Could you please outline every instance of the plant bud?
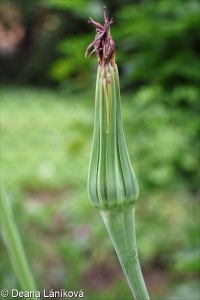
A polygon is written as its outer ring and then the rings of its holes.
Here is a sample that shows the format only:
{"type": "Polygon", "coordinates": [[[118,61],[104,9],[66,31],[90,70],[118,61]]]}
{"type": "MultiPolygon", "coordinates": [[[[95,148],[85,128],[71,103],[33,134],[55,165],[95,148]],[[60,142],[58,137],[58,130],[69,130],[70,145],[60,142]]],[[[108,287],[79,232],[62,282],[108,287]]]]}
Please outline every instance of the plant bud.
{"type": "Polygon", "coordinates": [[[131,165],[125,141],[122,124],[121,113],[121,105],[119,81],[117,66],[113,60],[111,63],[99,65],[97,75],[95,105],[95,116],[93,141],[89,172],[88,181],[88,193],[92,205],[100,209],[122,209],[130,205],[134,205],[138,197],[139,189],[136,177],[131,165]]]}

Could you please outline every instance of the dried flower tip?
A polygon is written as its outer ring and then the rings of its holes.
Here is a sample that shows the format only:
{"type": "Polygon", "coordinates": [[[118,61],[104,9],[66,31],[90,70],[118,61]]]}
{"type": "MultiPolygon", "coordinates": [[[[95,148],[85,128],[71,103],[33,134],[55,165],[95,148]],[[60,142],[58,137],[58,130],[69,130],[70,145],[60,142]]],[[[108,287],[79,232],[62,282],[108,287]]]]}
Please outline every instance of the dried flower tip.
{"type": "Polygon", "coordinates": [[[94,47],[94,49],[90,52],[89,56],[95,52],[98,58],[99,62],[99,64],[104,66],[109,64],[110,62],[113,66],[115,55],[115,44],[110,33],[110,26],[113,22],[112,18],[109,22],[106,6],[105,8],[104,6],[104,26],[98,23],[91,18],[90,17],[89,23],[90,23],[95,26],[97,34],[96,33],[95,40],[87,47],[85,55],[86,57],[90,48],[94,47]]]}

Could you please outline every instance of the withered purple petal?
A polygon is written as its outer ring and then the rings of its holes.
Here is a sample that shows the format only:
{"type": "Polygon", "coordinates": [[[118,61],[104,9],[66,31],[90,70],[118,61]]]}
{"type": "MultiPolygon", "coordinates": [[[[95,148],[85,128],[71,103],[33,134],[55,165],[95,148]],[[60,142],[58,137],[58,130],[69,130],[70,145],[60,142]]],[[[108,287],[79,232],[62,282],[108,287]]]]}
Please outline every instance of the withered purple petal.
{"type": "Polygon", "coordinates": [[[85,55],[86,56],[88,55],[88,57],[95,52],[99,62],[99,64],[104,66],[110,63],[113,64],[115,59],[115,44],[110,33],[110,26],[113,22],[112,18],[109,22],[108,18],[107,11],[106,7],[104,7],[104,26],[95,21],[91,18],[89,18],[89,23],[90,23],[95,26],[96,30],[97,33],[93,42],[87,47],[85,55]],[[89,56],[88,52],[92,46],[93,47],[95,48],[90,52],[89,56]]]}

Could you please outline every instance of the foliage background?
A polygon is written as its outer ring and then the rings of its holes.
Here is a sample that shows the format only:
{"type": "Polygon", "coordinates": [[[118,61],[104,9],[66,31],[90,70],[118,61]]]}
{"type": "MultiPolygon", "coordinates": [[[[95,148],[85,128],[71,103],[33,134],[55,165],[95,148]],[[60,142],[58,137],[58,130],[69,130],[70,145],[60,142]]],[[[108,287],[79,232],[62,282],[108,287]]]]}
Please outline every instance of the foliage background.
{"type": "MultiPolygon", "coordinates": [[[[86,186],[94,119],[94,94],[97,63],[95,57],[84,59],[85,48],[94,39],[95,31],[87,21],[89,16],[102,23],[103,18],[103,5],[107,6],[110,17],[114,18],[111,32],[116,44],[116,60],[119,67],[122,96],[122,109],[125,135],[129,152],[140,186],[140,197],[136,207],[136,227],[139,255],[145,279],[152,299],[185,299],[196,300],[200,298],[200,292],[198,279],[200,266],[199,255],[198,149],[199,111],[199,33],[200,4],[198,0],[126,0],[122,1],[54,0],[0,0],[0,34],[1,92],[1,172],[30,263],[39,289],[49,289],[83,290],[85,299],[132,299],[107,233],[99,214],[90,204],[87,198],[86,186]]],[[[3,240],[1,246],[1,289],[19,288],[3,240]]]]}

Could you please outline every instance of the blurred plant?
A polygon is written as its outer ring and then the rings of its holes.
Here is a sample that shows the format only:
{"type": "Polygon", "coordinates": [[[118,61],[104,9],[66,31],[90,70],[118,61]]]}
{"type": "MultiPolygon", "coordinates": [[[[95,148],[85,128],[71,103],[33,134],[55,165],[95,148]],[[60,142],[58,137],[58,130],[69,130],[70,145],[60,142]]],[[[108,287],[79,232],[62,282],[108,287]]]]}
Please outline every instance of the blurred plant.
{"type": "Polygon", "coordinates": [[[2,182],[1,183],[1,193],[0,197],[1,203],[1,221],[3,238],[4,238],[10,258],[16,275],[20,285],[23,291],[36,291],[36,287],[31,273],[23,247],[19,233],[13,217],[12,212],[6,192],[2,182]]]}
{"type": "Polygon", "coordinates": [[[90,23],[96,27],[97,34],[93,43],[88,46],[86,54],[91,47],[94,47],[91,53],[95,52],[98,58],[99,64],[97,74],[95,108],[95,120],[93,142],[88,181],[88,189],[89,197],[93,206],[99,209],[114,246],[120,262],[130,287],[135,299],[150,299],[142,275],[138,257],[135,233],[135,204],[138,197],[139,191],[137,180],[132,168],[126,146],[124,136],[121,118],[121,106],[119,80],[117,66],[115,63],[115,44],[110,34],[110,25],[113,21],[108,19],[106,8],[104,6],[104,26],[90,19],[90,23]]]}

